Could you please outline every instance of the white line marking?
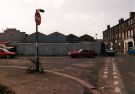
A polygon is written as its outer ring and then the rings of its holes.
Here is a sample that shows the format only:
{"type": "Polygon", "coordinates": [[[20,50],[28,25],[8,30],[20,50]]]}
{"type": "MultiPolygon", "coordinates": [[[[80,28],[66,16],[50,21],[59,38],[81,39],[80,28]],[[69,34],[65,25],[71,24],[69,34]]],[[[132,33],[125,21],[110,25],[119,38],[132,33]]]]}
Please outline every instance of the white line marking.
{"type": "Polygon", "coordinates": [[[115,85],[119,85],[119,81],[114,81],[113,85],[114,84],[115,85]]]}
{"type": "Polygon", "coordinates": [[[122,90],[118,87],[115,87],[114,91],[117,93],[120,93],[121,91],[122,90]]]}
{"type": "Polygon", "coordinates": [[[114,79],[118,79],[118,76],[113,76],[114,79]]]}
{"type": "Polygon", "coordinates": [[[113,72],[113,75],[117,75],[117,72],[113,72]]]}
{"type": "Polygon", "coordinates": [[[103,79],[104,79],[108,78],[108,75],[103,75],[103,79]]]}
{"type": "Polygon", "coordinates": [[[108,74],[108,72],[104,72],[104,74],[108,74]]]}
{"type": "Polygon", "coordinates": [[[113,69],[116,69],[118,67],[113,67],[113,69]]]}
{"type": "Polygon", "coordinates": [[[116,72],[118,70],[115,68],[114,67],[113,72],[116,72]]]}

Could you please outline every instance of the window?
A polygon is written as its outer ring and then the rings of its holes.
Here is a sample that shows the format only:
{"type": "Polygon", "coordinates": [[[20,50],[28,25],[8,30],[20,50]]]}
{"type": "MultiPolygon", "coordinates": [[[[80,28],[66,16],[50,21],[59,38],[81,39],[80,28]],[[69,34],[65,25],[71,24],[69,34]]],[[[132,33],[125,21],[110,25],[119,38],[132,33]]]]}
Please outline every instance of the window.
{"type": "Polygon", "coordinates": [[[117,36],[116,34],[116,38],[117,40],[117,36]]]}
{"type": "Polygon", "coordinates": [[[133,36],[133,29],[131,29],[131,30],[130,33],[131,31],[131,36],[133,36]]]}
{"type": "Polygon", "coordinates": [[[128,20],[128,27],[130,24],[130,20],[128,20]]]}
{"type": "Polygon", "coordinates": [[[128,30],[128,36],[126,37],[130,37],[130,30],[128,30]]]}
{"type": "Polygon", "coordinates": [[[133,19],[131,19],[131,24],[133,24],[133,19]]]}
{"type": "Polygon", "coordinates": [[[124,31],[122,34],[122,39],[124,39],[124,31]]]}
{"type": "Polygon", "coordinates": [[[121,34],[119,32],[119,38],[121,38],[121,34]]]}

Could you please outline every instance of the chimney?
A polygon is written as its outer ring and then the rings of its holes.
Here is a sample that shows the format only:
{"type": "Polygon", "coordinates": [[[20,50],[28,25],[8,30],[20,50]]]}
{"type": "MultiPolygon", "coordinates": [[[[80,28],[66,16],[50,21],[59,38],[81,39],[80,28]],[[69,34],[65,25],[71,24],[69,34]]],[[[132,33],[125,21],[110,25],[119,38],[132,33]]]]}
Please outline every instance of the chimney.
{"type": "Polygon", "coordinates": [[[135,16],[135,12],[130,12],[130,18],[131,18],[135,16]]]}
{"type": "Polygon", "coordinates": [[[107,29],[110,29],[110,25],[107,25],[107,29]]]}
{"type": "Polygon", "coordinates": [[[124,22],[124,18],[120,18],[122,19],[119,19],[119,24],[120,24],[124,22]]]}

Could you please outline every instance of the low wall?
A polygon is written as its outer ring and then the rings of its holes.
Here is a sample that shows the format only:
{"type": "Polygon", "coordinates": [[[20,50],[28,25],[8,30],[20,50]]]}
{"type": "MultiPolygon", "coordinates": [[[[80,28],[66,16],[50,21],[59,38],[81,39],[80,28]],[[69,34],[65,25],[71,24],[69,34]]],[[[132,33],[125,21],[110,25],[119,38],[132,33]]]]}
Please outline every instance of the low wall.
{"type": "MultiPolygon", "coordinates": [[[[68,52],[73,51],[78,51],[80,49],[90,49],[96,51],[99,55],[101,51],[101,44],[99,43],[38,43],[39,53],[40,56],[59,56],[68,55],[68,52]]],[[[32,56],[36,55],[36,44],[34,43],[18,43],[17,46],[17,53],[21,55],[28,55],[32,56]]]]}

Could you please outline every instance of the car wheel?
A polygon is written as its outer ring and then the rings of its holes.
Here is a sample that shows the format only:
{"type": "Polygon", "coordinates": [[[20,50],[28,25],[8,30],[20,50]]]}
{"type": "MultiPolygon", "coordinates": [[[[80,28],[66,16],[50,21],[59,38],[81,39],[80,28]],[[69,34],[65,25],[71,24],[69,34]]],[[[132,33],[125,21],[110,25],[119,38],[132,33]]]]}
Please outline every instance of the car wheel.
{"type": "Polygon", "coordinates": [[[70,56],[73,58],[77,58],[79,56],[75,55],[70,56]]]}
{"type": "Polygon", "coordinates": [[[11,57],[8,55],[6,55],[7,60],[9,58],[11,57]]]}
{"type": "Polygon", "coordinates": [[[91,58],[95,58],[95,56],[93,55],[91,55],[91,58]]]}
{"type": "Polygon", "coordinates": [[[96,56],[92,55],[89,55],[88,58],[94,58],[96,56]]]}
{"type": "Polygon", "coordinates": [[[16,58],[14,57],[16,56],[11,56],[12,59],[16,58]]]}

